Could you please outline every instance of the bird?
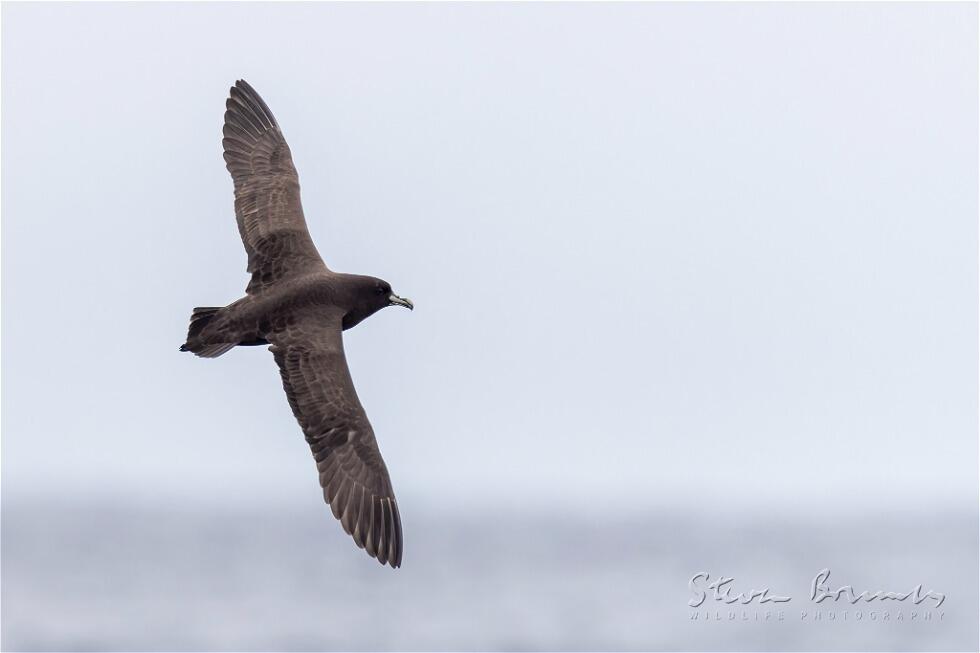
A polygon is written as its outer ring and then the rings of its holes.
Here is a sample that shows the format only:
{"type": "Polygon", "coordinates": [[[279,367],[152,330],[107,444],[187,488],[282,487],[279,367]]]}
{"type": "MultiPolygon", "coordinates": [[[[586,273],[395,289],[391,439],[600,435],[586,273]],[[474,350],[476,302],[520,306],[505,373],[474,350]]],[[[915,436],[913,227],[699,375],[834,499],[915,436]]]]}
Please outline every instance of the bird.
{"type": "Polygon", "coordinates": [[[400,568],[403,548],[401,519],[389,475],[372,427],[356,393],[344,353],[342,333],[388,305],[415,309],[411,300],[395,295],[389,283],[376,277],[335,272],[326,266],[311,238],[301,205],[298,175],[281,128],[264,100],[245,80],[238,80],[231,89],[225,105],[222,146],[225,163],[233,181],[236,222],[247,256],[248,281],[245,296],[223,307],[197,307],[192,310],[186,341],[179,349],[204,358],[217,358],[237,346],[268,346],[279,369],[287,400],[313,454],[323,495],[333,514],[358,546],[383,565],[400,568]]]}

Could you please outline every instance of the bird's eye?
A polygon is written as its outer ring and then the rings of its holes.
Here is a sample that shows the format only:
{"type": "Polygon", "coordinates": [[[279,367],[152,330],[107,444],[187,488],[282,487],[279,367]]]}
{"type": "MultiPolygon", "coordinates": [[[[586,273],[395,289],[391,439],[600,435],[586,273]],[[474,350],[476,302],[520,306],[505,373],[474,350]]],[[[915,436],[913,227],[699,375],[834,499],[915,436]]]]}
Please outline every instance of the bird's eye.
{"type": "Polygon", "coordinates": [[[376,288],[376,295],[380,295],[384,294],[384,288],[379,286],[379,287],[376,288]]]}

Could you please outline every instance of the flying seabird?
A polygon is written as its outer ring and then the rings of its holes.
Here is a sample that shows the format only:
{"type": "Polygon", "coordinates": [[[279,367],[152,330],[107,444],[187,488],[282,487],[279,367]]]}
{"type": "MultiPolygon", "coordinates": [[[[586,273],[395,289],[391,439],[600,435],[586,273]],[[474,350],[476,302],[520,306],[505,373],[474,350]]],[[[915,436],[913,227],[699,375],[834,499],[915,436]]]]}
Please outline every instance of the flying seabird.
{"type": "Polygon", "coordinates": [[[400,567],[402,557],[402,531],[397,502],[371,425],[355,391],[344,354],[342,333],[386,306],[397,305],[413,309],[412,302],[393,293],[389,282],[373,277],[333,272],[324,264],[310,236],[301,206],[298,176],[281,129],[267,105],[249,84],[240,79],[230,91],[224,116],[223,138],[224,158],[234,183],[236,217],[251,275],[244,297],[224,307],[193,308],[186,343],[179,348],[205,358],[216,358],[236,346],[270,345],[290,406],[313,452],[325,500],[354,542],[383,564],[400,567]]]}

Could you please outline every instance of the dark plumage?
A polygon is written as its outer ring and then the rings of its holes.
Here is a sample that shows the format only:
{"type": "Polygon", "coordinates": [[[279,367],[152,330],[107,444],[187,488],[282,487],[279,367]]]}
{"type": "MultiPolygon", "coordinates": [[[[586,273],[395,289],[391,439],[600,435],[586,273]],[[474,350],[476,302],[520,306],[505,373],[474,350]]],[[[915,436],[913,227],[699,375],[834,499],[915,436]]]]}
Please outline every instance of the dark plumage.
{"type": "Polygon", "coordinates": [[[388,282],[371,277],[333,272],[326,267],[310,238],[300,202],[300,187],[288,146],[270,109],[252,87],[241,79],[231,88],[224,118],[224,159],[234,182],[236,222],[248,257],[248,272],[252,275],[244,297],[225,307],[194,308],[186,341],[181,350],[212,359],[237,346],[269,344],[279,369],[288,401],[312,450],[325,500],[357,545],[384,564],[399,567],[402,559],[402,529],[397,503],[372,428],[356,394],[345,358],[341,333],[387,305],[400,305],[412,309],[412,302],[394,295],[388,282]]]}

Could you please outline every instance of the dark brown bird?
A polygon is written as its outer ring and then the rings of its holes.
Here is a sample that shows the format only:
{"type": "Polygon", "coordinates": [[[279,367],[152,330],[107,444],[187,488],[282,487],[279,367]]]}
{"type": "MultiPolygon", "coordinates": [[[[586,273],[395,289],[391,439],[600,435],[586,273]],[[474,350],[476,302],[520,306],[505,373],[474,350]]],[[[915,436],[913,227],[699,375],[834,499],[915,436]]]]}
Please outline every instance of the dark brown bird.
{"type": "Polygon", "coordinates": [[[386,306],[397,305],[413,309],[412,301],[395,295],[388,283],[378,278],[332,272],[324,264],[310,236],[301,206],[298,176],[282,131],[265,102],[250,85],[241,79],[231,88],[224,118],[224,159],[234,182],[236,219],[252,275],[244,297],[225,307],[200,307],[193,310],[186,342],[180,349],[207,358],[218,357],[234,347],[270,344],[290,406],[313,452],[325,500],[355,543],[383,563],[399,568],[402,557],[402,530],[396,498],[372,428],[356,394],[344,354],[342,333],[386,306]]]}

